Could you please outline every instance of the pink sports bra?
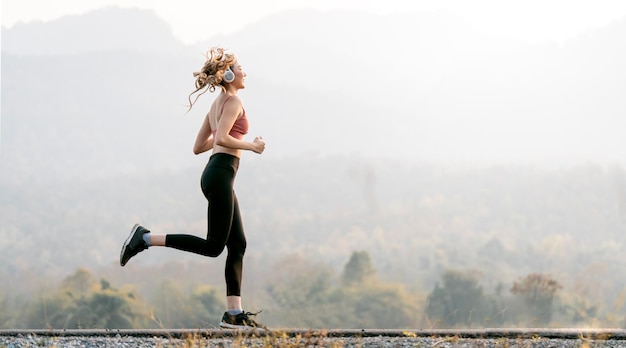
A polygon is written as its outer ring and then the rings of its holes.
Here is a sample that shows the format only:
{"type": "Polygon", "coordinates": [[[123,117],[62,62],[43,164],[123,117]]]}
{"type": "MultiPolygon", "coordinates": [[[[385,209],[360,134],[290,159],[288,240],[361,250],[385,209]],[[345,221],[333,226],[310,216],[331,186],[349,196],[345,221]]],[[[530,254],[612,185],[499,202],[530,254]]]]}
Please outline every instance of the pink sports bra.
{"type": "MultiPolygon", "coordinates": [[[[245,109],[242,109],[242,114],[234,123],[229,133],[233,137],[241,140],[245,134],[247,134],[249,126],[248,120],[246,116],[245,109]]],[[[232,96],[228,96],[224,102],[222,106],[222,112],[226,101],[232,96]]],[[[213,137],[216,133],[216,130],[212,130],[213,137]]]]}

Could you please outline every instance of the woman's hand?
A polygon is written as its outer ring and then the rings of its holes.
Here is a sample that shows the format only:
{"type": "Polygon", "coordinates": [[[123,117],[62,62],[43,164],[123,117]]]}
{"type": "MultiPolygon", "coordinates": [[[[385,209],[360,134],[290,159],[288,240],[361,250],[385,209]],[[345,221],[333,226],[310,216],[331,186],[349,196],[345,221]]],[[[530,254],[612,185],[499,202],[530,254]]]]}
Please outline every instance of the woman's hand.
{"type": "Polygon", "coordinates": [[[260,154],[264,151],[265,147],[265,142],[263,141],[261,136],[258,136],[253,140],[252,145],[252,151],[254,151],[256,153],[260,154]]]}

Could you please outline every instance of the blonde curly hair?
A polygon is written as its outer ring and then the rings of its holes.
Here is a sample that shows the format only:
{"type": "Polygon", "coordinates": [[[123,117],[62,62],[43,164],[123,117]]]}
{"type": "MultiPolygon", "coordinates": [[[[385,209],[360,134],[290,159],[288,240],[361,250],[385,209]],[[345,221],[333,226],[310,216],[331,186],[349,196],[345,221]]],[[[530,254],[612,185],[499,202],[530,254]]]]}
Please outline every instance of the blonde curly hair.
{"type": "Polygon", "coordinates": [[[196,89],[189,95],[189,111],[201,95],[203,95],[207,91],[214,92],[217,86],[223,89],[225,88],[222,83],[224,74],[236,61],[234,54],[225,52],[225,49],[218,47],[212,47],[209,51],[205,53],[206,60],[201,70],[199,71],[193,72],[193,76],[196,77],[195,85],[196,89]],[[192,96],[200,91],[195,97],[192,102],[192,96]]]}

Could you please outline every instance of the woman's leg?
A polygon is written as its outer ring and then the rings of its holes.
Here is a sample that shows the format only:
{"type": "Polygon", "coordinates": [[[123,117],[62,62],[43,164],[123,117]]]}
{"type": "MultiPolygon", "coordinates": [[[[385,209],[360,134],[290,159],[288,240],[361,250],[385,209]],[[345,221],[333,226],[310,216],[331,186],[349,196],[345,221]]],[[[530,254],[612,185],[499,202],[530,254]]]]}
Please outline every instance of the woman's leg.
{"type": "MultiPolygon", "coordinates": [[[[233,222],[235,203],[236,198],[233,191],[234,180],[238,166],[238,158],[231,156],[214,156],[210,160],[202,175],[201,185],[204,194],[208,201],[207,218],[207,235],[206,239],[186,234],[169,234],[165,236],[163,245],[170,247],[210,257],[217,257],[222,253],[228,241],[233,222]]],[[[158,241],[162,242],[162,238],[158,237],[158,241]]]]}
{"type": "Polygon", "coordinates": [[[208,229],[206,239],[201,238],[193,235],[183,234],[169,234],[164,237],[164,246],[169,247],[210,257],[217,257],[222,253],[227,243],[232,221],[233,202],[232,195],[225,195],[218,198],[214,197],[209,203],[207,218],[208,229]]]}
{"type": "MultiPolygon", "coordinates": [[[[225,268],[225,277],[227,289],[227,296],[235,296],[239,297],[241,294],[241,288],[243,265],[243,259],[247,244],[245,236],[237,198],[233,191],[233,203],[232,221],[230,231],[226,245],[228,251],[225,268]]],[[[236,310],[241,308],[232,308],[236,310]]]]}

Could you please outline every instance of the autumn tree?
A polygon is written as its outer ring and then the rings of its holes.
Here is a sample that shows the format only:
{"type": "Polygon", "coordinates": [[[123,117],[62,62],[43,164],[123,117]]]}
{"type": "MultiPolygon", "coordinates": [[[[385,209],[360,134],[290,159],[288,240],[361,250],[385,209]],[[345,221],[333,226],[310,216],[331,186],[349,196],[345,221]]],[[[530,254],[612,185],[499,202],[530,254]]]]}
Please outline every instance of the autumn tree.
{"type": "Polygon", "coordinates": [[[437,326],[442,325],[446,327],[453,327],[464,326],[471,327],[477,324],[482,324],[486,319],[491,318],[494,310],[494,305],[492,300],[483,293],[483,289],[478,282],[478,274],[474,272],[464,272],[452,270],[448,270],[442,274],[442,284],[436,283],[432,292],[428,295],[426,312],[430,322],[437,326]]]}
{"type": "Polygon", "coordinates": [[[514,283],[510,291],[515,295],[521,297],[526,305],[526,308],[532,320],[540,325],[546,325],[550,323],[552,317],[553,303],[554,298],[557,291],[563,288],[561,284],[550,276],[545,274],[532,273],[514,283]]]}
{"type": "Polygon", "coordinates": [[[104,279],[98,280],[89,272],[83,269],[79,269],[73,274],[64,279],[59,289],[55,292],[42,294],[38,299],[31,303],[26,316],[28,328],[64,329],[99,328],[132,328],[140,326],[144,317],[141,313],[141,304],[137,302],[136,295],[132,292],[121,291],[111,287],[109,282],[104,279]]]}
{"type": "MultiPolygon", "coordinates": [[[[375,272],[368,253],[364,251],[353,253],[344,267],[341,283],[331,269],[322,265],[311,263],[300,257],[290,257],[278,265],[276,275],[270,279],[266,290],[275,304],[282,320],[287,320],[290,326],[314,328],[333,328],[356,329],[370,328],[385,329],[415,327],[418,323],[419,311],[416,304],[418,301],[400,285],[382,283],[372,277],[375,272]],[[306,317],[300,314],[306,312],[306,317]]],[[[285,322],[280,322],[276,325],[285,325],[285,322]]]]}
{"type": "Polygon", "coordinates": [[[367,251],[358,251],[353,253],[344,268],[343,277],[344,285],[351,285],[365,282],[366,281],[374,276],[376,272],[372,264],[370,256],[367,251]]]}
{"type": "Polygon", "coordinates": [[[206,285],[197,285],[191,289],[191,293],[189,297],[189,305],[192,309],[192,314],[188,323],[183,327],[216,327],[219,323],[225,307],[225,304],[222,299],[216,288],[206,285]]]}

